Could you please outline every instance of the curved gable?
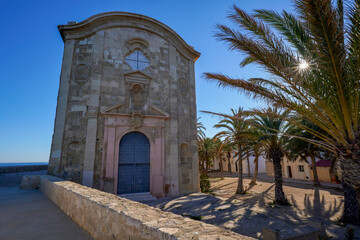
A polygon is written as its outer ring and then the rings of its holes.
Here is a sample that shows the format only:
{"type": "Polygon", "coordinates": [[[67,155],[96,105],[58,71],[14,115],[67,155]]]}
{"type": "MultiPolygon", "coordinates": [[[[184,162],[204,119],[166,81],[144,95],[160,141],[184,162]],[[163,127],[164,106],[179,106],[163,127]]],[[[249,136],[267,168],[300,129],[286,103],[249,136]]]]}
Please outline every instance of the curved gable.
{"type": "Polygon", "coordinates": [[[64,42],[66,39],[81,39],[91,35],[100,30],[109,28],[122,27],[137,28],[152,32],[153,33],[162,37],[173,44],[176,48],[180,50],[195,61],[199,58],[200,54],[184,41],[176,32],[166,25],[152,18],[143,15],[126,12],[108,12],[104,13],[98,14],[78,23],[70,23],[66,25],[59,25],[58,28],[64,42]]]}

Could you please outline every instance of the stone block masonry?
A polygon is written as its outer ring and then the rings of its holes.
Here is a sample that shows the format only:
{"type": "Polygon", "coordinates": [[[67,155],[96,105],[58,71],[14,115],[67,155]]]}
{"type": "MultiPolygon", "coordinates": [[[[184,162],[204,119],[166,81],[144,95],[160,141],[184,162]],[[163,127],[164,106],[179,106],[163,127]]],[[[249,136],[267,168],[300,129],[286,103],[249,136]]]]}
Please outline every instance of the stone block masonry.
{"type": "MultiPolygon", "coordinates": [[[[208,224],[187,218],[167,212],[136,202],[78,184],[51,176],[44,175],[40,177],[40,184],[39,189],[63,211],[75,221],[78,225],[91,234],[94,239],[128,239],[133,240],[152,239],[182,239],[221,240],[244,239],[254,239],[208,224]]],[[[23,181],[29,181],[29,178],[24,178],[23,181]]]]}
{"type": "MultiPolygon", "coordinates": [[[[59,25],[58,28],[64,42],[64,49],[53,137],[49,163],[48,174],[111,193],[117,194],[139,192],[148,192],[155,197],[175,196],[199,191],[198,157],[196,143],[196,118],[195,62],[201,56],[173,30],[161,22],[146,16],[125,12],[107,12],[92,16],[82,22],[59,25]],[[121,146],[130,144],[123,139],[137,133],[145,135],[150,144],[141,148],[150,154],[133,154],[129,151],[120,151],[121,146]],[[129,167],[126,162],[136,162],[136,166],[129,167]],[[141,178],[134,176],[139,173],[141,178]]],[[[133,141],[134,149],[142,145],[138,139],[133,141]]]]}
{"type": "Polygon", "coordinates": [[[39,175],[29,176],[25,175],[27,176],[23,176],[23,180],[22,180],[20,188],[23,189],[35,189],[39,187],[40,185],[40,177],[39,175]]]}

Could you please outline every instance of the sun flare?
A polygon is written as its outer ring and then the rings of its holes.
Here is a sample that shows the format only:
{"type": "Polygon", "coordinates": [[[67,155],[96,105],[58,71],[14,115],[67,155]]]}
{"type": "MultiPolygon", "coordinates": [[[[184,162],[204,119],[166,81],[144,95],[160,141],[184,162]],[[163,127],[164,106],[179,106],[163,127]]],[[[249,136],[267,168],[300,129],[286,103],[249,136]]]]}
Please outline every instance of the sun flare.
{"type": "Polygon", "coordinates": [[[299,65],[299,69],[301,70],[304,70],[308,68],[309,68],[309,63],[305,61],[303,63],[302,61],[299,65]]]}

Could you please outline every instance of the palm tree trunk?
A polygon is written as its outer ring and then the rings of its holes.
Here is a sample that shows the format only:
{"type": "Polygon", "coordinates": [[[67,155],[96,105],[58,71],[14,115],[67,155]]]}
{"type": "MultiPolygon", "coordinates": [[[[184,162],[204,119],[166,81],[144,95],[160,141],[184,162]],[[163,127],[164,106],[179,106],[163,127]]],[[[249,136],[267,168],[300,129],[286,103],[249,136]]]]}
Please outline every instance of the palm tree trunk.
{"type": "Polygon", "coordinates": [[[255,158],[254,161],[255,165],[254,176],[251,182],[250,181],[250,185],[254,185],[258,184],[256,183],[258,172],[258,160],[259,156],[256,152],[255,154],[255,158]]]}
{"type": "Polygon", "coordinates": [[[204,175],[207,176],[208,168],[208,162],[210,162],[206,159],[204,159],[203,165],[204,169],[203,167],[204,171],[204,175]]]}
{"type": "Polygon", "coordinates": [[[247,156],[247,163],[248,177],[251,177],[250,164],[249,157],[249,153],[247,156]]]}
{"type": "Polygon", "coordinates": [[[239,171],[238,184],[236,192],[236,194],[245,194],[243,184],[243,174],[242,159],[242,155],[241,146],[238,146],[239,151],[238,152],[239,156],[238,157],[238,163],[239,171]]]}
{"type": "Polygon", "coordinates": [[[221,175],[221,180],[224,180],[223,167],[222,154],[220,156],[219,162],[220,160],[219,164],[221,175]]]}
{"type": "Polygon", "coordinates": [[[242,174],[243,169],[242,165],[242,161],[241,157],[239,157],[238,162],[239,171],[238,184],[236,192],[236,194],[244,194],[243,179],[243,172],[242,174]]]}
{"type": "Polygon", "coordinates": [[[228,163],[228,170],[231,176],[232,173],[231,166],[231,153],[229,152],[227,153],[228,163]]]}
{"type": "Polygon", "coordinates": [[[272,158],[273,162],[274,171],[275,181],[275,202],[276,204],[285,205],[289,205],[289,203],[284,194],[282,186],[283,181],[282,176],[281,158],[281,154],[274,154],[277,155],[272,158]]]}
{"type": "Polygon", "coordinates": [[[206,160],[202,159],[201,164],[201,173],[204,173],[205,171],[205,161],[206,160]]]}
{"type": "Polygon", "coordinates": [[[321,186],[321,185],[318,178],[316,164],[315,157],[314,155],[310,155],[312,168],[313,172],[313,185],[316,186],[321,186]]]}
{"type": "Polygon", "coordinates": [[[360,161],[357,159],[353,159],[353,155],[357,156],[359,154],[346,154],[346,150],[341,152],[338,160],[340,164],[340,170],[341,175],[340,178],[343,186],[344,194],[344,198],[345,202],[343,215],[341,220],[346,223],[350,223],[360,225],[360,182],[359,178],[360,176],[359,172],[360,166],[360,161]]]}
{"type": "Polygon", "coordinates": [[[349,223],[357,225],[360,225],[360,206],[357,200],[357,194],[355,190],[349,185],[344,182],[342,182],[343,189],[344,193],[344,205],[343,214],[341,219],[341,223],[342,222],[346,224],[349,223]]]}

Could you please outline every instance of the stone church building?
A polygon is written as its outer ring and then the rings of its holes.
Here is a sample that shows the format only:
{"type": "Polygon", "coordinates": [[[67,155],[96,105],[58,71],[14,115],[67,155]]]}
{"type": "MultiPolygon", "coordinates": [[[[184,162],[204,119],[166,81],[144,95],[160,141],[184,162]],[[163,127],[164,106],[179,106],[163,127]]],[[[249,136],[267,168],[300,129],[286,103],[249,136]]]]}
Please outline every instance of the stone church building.
{"type": "Polygon", "coordinates": [[[196,142],[196,106],[194,64],[200,55],[173,30],[159,21],[142,15],[124,12],[108,12],[93,16],[79,23],[73,22],[58,26],[64,44],[64,50],[54,129],[49,164],[48,173],[69,180],[91,187],[115,194],[148,192],[157,197],[172,196],[192,192],[199,191],[198,160],[196,142]]]}

